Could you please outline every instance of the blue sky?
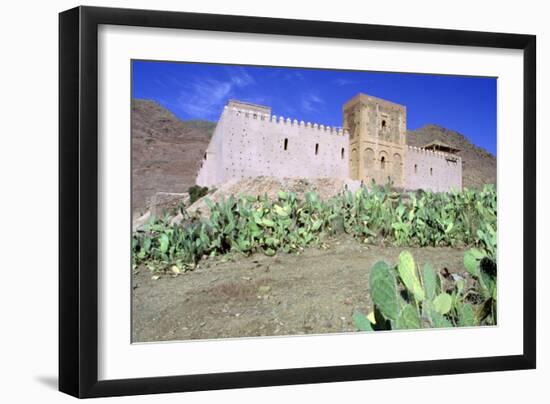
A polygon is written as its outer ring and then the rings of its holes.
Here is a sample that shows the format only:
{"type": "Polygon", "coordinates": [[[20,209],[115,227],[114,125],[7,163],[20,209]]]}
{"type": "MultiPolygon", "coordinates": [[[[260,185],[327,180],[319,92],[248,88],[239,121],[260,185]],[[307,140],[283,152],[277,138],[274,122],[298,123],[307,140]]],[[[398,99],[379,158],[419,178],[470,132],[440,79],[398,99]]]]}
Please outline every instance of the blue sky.
{"type": "Polygon", "coordinates": [[[497,78],[447,76],[423,74],[389,73],[311,69],[223,65],[145,61],[132,61],[132,98],[153,99],[182,119],[203,119],[216,121],[229,98],[270,106],[273,114],[333,126],[342,126],[342,106],[348,99],[361,92],[407,106],[407,127],[413,130],[427,124],[436,124],[463,134],[472,142],[496,155],[496,96],[497,78]]]}

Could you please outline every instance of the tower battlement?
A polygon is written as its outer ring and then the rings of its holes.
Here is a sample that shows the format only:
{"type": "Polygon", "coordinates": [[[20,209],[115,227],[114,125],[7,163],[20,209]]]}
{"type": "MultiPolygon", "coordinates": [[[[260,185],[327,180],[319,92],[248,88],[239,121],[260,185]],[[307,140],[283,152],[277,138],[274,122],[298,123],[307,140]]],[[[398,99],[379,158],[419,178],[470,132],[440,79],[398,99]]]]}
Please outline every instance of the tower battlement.
{"type": "Polygon", "coordinates": [[[307,122],[282,116],[273,115],[270,113],[263,113],[259,111],[251,109],[241,109],[234,106],[226,105],[223,114],[232,114],[240,117],[244,119],[252,119],[269,122],[282,125],[291,126],[298,126],[316,130],[322,133],[333,135],[348,135],[349,131],[341,127],[325,125],[317,123],[307,122]]]}

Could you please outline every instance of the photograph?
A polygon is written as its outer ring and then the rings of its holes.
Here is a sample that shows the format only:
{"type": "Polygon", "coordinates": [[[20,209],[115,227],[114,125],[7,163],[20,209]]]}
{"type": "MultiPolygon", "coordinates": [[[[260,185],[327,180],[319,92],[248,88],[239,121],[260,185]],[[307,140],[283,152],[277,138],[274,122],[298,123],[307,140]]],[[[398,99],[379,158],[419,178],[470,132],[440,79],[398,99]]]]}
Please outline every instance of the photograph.
{"type": "Polygon", "coordinates": [[[498,327],[497,243],[497,77],[347,70],[291,66],[240,65],[138,59],[130,60],[131,82],[131,234],[131,343],[400,331],[429,332],[435,328],[498,327]]]}

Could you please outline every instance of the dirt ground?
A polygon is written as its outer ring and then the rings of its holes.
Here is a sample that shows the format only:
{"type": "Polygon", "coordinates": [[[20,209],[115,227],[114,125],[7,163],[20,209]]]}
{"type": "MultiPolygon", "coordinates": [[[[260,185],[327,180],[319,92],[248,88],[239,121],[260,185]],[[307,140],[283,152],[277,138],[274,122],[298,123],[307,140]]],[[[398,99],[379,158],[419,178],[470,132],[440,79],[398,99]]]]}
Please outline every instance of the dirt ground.
{"type": "MultiPolygon", "coordinates": [[[[148,269],[142,268],[133,276],[132,323],[132,342],[138,342],[285,335],[316,334],[355,331],[351,318],[354,309],[367,313],[372,309],[368,293],[368,277],[371,266],[380,259],[394,265],[403,248],[395,247],[364,245],[352,239],[329,242],[329,249],[309,248],[299,255],[280,253],[272,258],[259,253],[249,257],[234,256],[233,260],[224,262],[219,258],[203,262],[197,270],[174,277],[167,275],[153,281],[148,269]]],[[[446,268],[451,272],[464,274],[463,263],[464,250],[447,248],[409,248],[419,266],[429,261],[437,271],[446,268]]]]}

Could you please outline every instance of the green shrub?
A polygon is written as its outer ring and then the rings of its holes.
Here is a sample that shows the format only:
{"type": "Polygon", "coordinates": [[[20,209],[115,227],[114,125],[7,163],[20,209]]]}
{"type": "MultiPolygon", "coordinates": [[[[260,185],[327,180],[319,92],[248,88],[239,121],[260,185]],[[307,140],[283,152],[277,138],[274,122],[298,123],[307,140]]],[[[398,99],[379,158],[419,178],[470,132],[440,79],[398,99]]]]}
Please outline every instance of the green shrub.
{"type": "Polygon", "coordinates": [[[208,194],[208,187],[203,187],[196,185],[192,185],[194,186],[189,187],[188,191],[190,199],[188,203],[192,204],[199,199],[208,194]]]}

